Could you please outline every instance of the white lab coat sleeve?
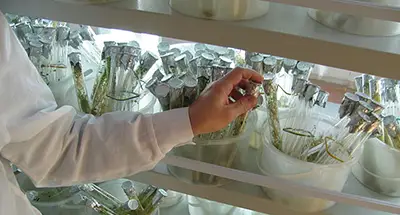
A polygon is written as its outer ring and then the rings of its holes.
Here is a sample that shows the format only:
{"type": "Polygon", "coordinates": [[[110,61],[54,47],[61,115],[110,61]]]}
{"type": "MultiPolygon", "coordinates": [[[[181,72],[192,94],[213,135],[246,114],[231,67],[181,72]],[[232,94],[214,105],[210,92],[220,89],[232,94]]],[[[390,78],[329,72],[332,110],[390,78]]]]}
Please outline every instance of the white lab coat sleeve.
{"type": "Polygon", "coordinates": [[[0,12],[0,125],[0,155],[16,165],[32,178],[36,186],[66,186],[79,183],[109,180],[134,174],[140,171],[149,170],[171,149],[175,146],[190,141],[193,136],[187,108],[179,109],[152,115],[145,115],[129,112],[119,112],[109,113],[97,118],[91,115],[79,115],[71,106],[65,106],[58,108],[51,92],[29,60],[23,48],[0,12]]]}

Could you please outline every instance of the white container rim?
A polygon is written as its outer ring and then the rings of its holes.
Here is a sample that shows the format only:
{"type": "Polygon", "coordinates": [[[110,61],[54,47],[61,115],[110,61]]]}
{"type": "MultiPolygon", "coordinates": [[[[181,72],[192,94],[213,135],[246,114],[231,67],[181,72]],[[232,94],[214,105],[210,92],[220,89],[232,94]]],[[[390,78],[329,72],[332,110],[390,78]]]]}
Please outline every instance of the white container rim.
{"type": "Polygon", "coordinates": [[[375,174],[369,171],[359,162],[357,162],[362,169],[370,175],[375,177],[381,179],[392,181],[399,181],[400,183],[400,178],[393,178],[383,177],[375,174]]]}
{"type": "MultiPolygon", "coordinates": [[[[310,162],[303,161],[296,158],[294,158],[284,153],[279,150],[272,144],[267,140],[267,134],[263,135],[262,134],[264,142],[263,145],[268,148],[274,153],[278,156],[284,157],[283,158],[295,163],[303,164],[307,167],[310,167],[310,169],[319,168],[317,169],[333,168],[340,167],[344,165],[352,165],[356,163],[358,159],[354,159],[361,154],[362,148],[362,147],[359,148],[353,157],[349,160],[345,162],[336,164],[318,164],[310,162]]],[[[289,176],[307,174],[310,172],[305,172],[305,173],[278,175],[279,176],[289,176]]],[[[322,114],[317,114],[323,116],[325,120],[331,120],[332,118],[326,115],[322,114]]],[[[258,164],[261,170],[267,174],[270,174],[265,170],[258,164]]],[[[264,153],[259,153],[262,154],[264,153]]]]}
{"type": "Polygon", "coordinates": [[[381,139],[376,138],[379,142],[379,144],[384,145],[382,146],[388,149],[388,150],[393,151],[396,153],[400,153],[400,149],[397,149],[390,146],[380,140],[381,139]]]}

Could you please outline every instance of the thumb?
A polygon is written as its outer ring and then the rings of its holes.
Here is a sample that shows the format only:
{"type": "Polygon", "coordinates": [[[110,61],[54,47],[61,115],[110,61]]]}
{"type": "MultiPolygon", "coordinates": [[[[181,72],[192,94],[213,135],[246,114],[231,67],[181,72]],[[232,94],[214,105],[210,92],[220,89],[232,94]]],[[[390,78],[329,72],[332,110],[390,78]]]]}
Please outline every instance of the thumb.
{"type": "Polygon", "coordinates": [[[246,95],[241,98],[234,103],[228,105],[228,108],[229,110],[235,118],[240,115],[247,112],[255,106],[256,106],[257,102],[257,98],[251,95],[246,95]]]}

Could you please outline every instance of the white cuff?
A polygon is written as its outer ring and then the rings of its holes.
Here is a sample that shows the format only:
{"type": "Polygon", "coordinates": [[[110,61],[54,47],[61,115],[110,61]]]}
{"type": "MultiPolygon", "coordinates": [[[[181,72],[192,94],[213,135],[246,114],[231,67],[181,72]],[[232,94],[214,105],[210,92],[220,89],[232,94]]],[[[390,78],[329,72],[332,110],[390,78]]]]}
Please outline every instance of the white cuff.
{"type": "Polygon", "coordinates": [[[161,152],[165,154],[169,151],[176,146],[191,142],[194,135],[192,129],[190,121],[188,108],[181,108],[155,114],[152,117],[153,127],[157,142],[161,152]]]}

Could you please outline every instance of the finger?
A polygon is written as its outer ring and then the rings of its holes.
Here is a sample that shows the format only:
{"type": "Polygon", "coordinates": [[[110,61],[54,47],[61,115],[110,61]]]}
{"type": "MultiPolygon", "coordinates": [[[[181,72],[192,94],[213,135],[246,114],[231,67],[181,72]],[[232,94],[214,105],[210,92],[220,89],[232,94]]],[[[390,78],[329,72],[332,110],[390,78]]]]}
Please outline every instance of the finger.
{"type": "Polygon", "coordinates": [[[236,85],[242,89],[245,89],[243,90],[247,89],[248,85],[249,87],[249,80],[243,79],[236,85]]]}
{"type": "Polygon", "coordinates": [[[240,115],[250,110],[257,105],[257,98],[253,97],[255,96],[244,96],[235,102],[236,103],[230,104],[228,106],[228,110],[233,117],[235,118],[240,115]]]}
{"type": "Polygon", "coordinates": [[[236,101],[243,97],[243,94],[237,90],[235,89],[233,89],[230,94],[229,96],[231,97],[236,101]]]}
{"type": "Polygon", "coordinates": [[[239,84],[243,79],[246,80],[251,80],[258,83],[262,83],[263,79],[262,75],[253,70],[238,67],[234,69],[224,77],[221,79],[222,81],[230,84],[235,85],[239,84]]]}

